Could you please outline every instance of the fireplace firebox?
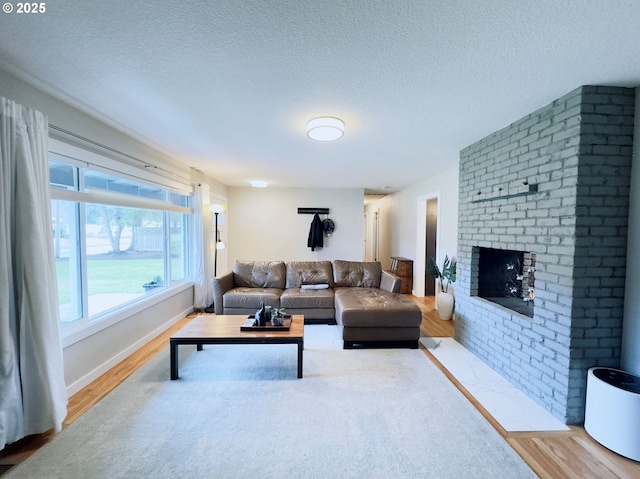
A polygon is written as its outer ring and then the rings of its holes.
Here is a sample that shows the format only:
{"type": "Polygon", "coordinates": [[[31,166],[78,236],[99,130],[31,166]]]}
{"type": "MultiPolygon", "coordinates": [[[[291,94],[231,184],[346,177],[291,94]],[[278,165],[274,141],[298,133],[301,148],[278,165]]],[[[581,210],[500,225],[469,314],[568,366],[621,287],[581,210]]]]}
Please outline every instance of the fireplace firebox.
{"type": "Polygon", "coordinates": [[[533,317],[535,293],[535,269],[536,257],[535,253],[520,251],[485,248],[479,247],[478,252],[478,296],[529,317],[533,317]]]}

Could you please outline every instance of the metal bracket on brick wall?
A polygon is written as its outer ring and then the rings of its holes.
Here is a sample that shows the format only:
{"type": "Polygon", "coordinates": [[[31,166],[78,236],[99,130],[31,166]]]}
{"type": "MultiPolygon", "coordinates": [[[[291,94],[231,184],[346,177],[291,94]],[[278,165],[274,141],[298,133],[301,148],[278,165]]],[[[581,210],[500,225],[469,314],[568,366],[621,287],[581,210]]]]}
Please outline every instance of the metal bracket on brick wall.
{"type": "Polygon", "coordinates": [[[480,191],[472,197],[471,201],[472,203],[496,200],[497,199],[506,199],[538,192],[538,185],[525,183],[526,184],[520,184],[516,186],[504,188],[500,187],[497,187],[492,191],[484,193],[480,191]]]}

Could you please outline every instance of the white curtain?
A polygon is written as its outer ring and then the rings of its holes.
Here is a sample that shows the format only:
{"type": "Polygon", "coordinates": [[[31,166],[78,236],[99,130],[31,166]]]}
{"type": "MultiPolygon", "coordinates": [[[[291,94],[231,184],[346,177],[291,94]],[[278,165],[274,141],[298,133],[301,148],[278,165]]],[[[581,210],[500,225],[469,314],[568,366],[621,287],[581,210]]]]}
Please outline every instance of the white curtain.
{"type": "Polygon", "coordinates": [[[213,275],[212,228],[212,215],[209,209],[210,204],[210,189],[208,184],[201,184],[196,187],[194,198],[195,205],[194,206],[195,266],[195,277],[194,308],[201,309],[208,307],[213,303],[213,287],[212,283],[213,275]]]}
{"type": "Polygon", "coordinates": [[[59,327],[59,319],[55,265],[52,240],[47,139],[48,131],[47,118],[41,113],[0,97],[0,356],[0,449],[26,436],[54,429],[59,432],[67,412],[67,401],[59,327]]]}

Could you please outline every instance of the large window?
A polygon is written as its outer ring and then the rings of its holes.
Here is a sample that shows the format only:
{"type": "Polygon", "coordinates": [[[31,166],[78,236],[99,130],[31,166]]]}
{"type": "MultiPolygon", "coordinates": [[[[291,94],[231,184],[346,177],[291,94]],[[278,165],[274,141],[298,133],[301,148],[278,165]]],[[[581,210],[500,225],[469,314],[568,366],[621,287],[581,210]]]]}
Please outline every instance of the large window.
{"type": "Polygon", "coordinates": [[[140,178],[135,178],[84,162],[51,153],[50,165],[52,224],[52,236],[55,254],[61,320],[64,329],[75,330],[139,301],[189,279],[188,252],[191,210],[189,209],[190,195],[140,178]]]}

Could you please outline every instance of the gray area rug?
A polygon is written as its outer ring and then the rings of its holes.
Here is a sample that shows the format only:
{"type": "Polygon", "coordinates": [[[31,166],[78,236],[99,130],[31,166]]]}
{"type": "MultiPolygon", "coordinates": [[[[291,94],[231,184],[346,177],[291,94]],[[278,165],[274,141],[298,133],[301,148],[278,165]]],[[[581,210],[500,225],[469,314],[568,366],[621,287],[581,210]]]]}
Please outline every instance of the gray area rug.
{"type": "Polygon", "coordinates": [[[395,349],[343,350],[336,326],[310,325],[305,328],[304,379],[296,378],[296,347],[292,345],[253,345],[207,346],[200,353],[190,346],[181,346],[180,380],[170,381],[168,349],[157,355],[104,399],[25,462],[5,474],[6,479],[31,478],[130,478],[178,479],[185,478],[439,478],[533,478],[538,477],[420,350],[395,349]]]}

